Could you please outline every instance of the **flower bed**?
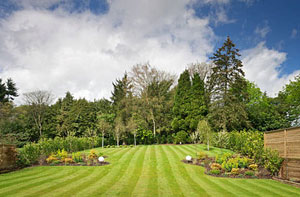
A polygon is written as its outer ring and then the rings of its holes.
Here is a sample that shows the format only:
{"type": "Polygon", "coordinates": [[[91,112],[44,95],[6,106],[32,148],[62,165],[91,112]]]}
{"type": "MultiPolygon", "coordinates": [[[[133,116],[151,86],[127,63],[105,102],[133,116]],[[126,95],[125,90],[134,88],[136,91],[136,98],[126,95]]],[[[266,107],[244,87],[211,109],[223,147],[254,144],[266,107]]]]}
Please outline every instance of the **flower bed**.
{"type": "Polygon", "coordinates": [[[101,166],[109,164],[110,163],[105,161],[106,156],[104,156],[100,153],[98,153],[94,150],[91,150],[89,154],[87,155],[84,153],[80,153],[80,152],[69,154],[67,151],[63,150],[58,150],[57,153],[52,153],[49,157],[45,159],[41,159],[40,165],[61,166],[101,166]]]}
{"type": "Polygon", "coordinates": [[[219,177],[242,178],[272,178],[271,173],[267,170],[265,168],[261,167],[254,163],[253,159],[250,159],[246,157],[242,157],[239,155],[235,155],[228,153],[222,154],[215,157],[208,157],[204,152],[200,152],[197,154],[197,158],[193,158],[190,160],[182,160],[182,162],[189,164],[202,166],[206,168],[205,173],[209,175],[219,177]]]}

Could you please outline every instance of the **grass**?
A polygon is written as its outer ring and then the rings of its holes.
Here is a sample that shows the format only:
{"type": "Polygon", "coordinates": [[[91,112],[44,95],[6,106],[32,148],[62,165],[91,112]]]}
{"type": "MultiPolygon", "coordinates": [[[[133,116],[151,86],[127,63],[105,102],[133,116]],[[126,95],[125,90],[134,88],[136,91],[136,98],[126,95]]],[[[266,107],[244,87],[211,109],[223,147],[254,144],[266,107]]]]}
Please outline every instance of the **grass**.
{"type": "MultiPolygon", "coordinates": [[[[257,179],[233,179],[212,177],[204,174],[204,168],[197,166],[185,164],[180,161],[187,155],[195,156],[195,150],[207,152],[204,145],[155,145],[151,146],[140,146],[136,148],[120,148],[98,149],[109,157],[106,159],[112,164],[98,167],[84,166],[80,167],[76,166],[44,166],[28,168],[14,172],[0,175],[0,196],[101,196],[99,195],[108,196],[300,196],[300,189],[295,187],[271,180],[257,179]]],[[[207,153],[212,156],[219,153],[231,151],[215,148],[213,148],[207,153]]]]}

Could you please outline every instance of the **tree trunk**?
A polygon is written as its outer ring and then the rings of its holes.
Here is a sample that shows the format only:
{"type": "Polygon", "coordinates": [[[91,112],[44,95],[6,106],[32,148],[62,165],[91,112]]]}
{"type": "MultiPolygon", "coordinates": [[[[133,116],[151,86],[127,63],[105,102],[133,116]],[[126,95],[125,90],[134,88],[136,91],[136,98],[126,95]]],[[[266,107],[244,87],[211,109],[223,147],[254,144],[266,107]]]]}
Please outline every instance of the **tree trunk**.
{"type": "Polygon", "coordinates": [[[136,133],[134,133],[134,144],[136,147],[136,133]]]}
{"type": "Polygon", "coordinates": [[[154,138],[156,135],[156,123],[154,119],[154,117],[152,118],[153,124],[153,128],[154,138]]]}
{"type": "Polygon", "coordinates": [[[119,148],[119,135],[117,135],[117,145],[119,148]]]}
{"type": "Polygon", "coordinates": [[[104,148],[104,131],[102,131],[102,148],[104,148]]]}

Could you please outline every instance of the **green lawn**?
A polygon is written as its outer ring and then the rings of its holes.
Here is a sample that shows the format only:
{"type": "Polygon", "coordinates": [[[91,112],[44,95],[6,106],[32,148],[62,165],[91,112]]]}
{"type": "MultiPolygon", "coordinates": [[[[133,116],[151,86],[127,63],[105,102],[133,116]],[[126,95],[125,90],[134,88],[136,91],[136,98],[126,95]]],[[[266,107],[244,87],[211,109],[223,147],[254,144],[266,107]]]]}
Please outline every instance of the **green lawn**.
{"type": "MultiPolygon", "coordinates": [[[[106,196],[209,196],[300,196],[300,189],[271,180],[238,179],[220,178],[212,177],[204,174],[204,168],[185,164],[180,161],[188,154],[195,155],[195,145],[154,145],[152,146],[140,146],[136,148],[115,148],[105,149],[101,152],[108,156],[107,160],[112,163],[110,165],[98,167],[70,167],[66,166],[46,167],[47,166],[27,168],[19,171],[6,174],[0,175],[0,196],[97,196],[101,195],[106,196]]],[[[211,150],[210,154],[228,151],[215,148],[211,150]]],[[[203,149],[204,146],[198,144],[198,150],[203,149]]]]}

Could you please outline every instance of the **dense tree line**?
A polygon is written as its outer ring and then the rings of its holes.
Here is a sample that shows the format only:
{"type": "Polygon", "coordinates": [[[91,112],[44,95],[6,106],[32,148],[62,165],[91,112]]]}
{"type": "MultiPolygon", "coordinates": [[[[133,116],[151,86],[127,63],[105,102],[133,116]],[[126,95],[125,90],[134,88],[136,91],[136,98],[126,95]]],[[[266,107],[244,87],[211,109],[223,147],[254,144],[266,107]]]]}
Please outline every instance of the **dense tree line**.
{"type": "Polygon", "coordinates": [[[14,105],[13,101],[18,95],[16,85],[11,78],[4,82],[0,78],[0,130],[1,140],[7,142],[15,142],[20,146],[29,141],[37,141],[42,138],[66,137],[70,136],[81,137],[102,137],[102,145],[113,144],[142,144],[184,142],[192,142],[200,121],[206,120],[214,131],[255,130],[263,131],[300,125],[300,75],[284,87],[275,98],[269,97],[253,83],[245,79],[239,51],[228,37],[223,46],[216,51],[211,58],[212,63],[198,63],[189,65],[180,75],[177,82],[176,76],[160,70],[148,64],[136,65],[120,79],[116,79],[112,84],[113,89],[111,98],[89,101],[83,98],[75,99],[70,92],[53,103],[53,95],[47,91],[35,91],[24,94],[24,104],[19,106],[14,105]]]}

